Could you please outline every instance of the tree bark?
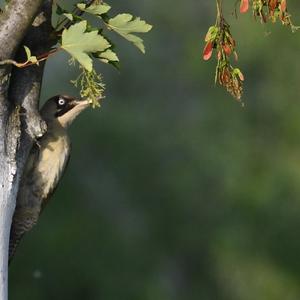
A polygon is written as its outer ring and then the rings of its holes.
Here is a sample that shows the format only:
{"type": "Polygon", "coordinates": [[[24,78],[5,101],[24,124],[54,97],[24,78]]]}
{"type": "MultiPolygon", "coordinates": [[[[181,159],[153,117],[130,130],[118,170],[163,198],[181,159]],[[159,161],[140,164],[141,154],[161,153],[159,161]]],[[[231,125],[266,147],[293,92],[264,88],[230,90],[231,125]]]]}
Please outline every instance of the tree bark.
{"type": "MultiPolygon", "coordinates": [[[[25,163],[33,142],[36,138],[42,136],[46,129],[45,124],[38,112],[38,107],[44,64],[34,66],[19,70],[7,65],[1,66],[0,71],[0,186],[0,300],[8,300],[8,259],[9,237],[13,213],[15,208],[19,182],[25,163]]],[[[35,56],[48,51],[54,41],[51,41],[51,12],[52,0],[10,0],[4,12],[0,16],[0,60],[11,59],[22,61],[23,45],[27,45],[35,56]]]]}

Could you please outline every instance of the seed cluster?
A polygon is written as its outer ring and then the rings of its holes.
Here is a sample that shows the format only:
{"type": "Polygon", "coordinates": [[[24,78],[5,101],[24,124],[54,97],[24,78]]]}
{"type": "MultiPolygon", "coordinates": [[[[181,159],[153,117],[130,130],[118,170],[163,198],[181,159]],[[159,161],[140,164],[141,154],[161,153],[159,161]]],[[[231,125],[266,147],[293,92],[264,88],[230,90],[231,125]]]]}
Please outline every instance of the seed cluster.
{"type": "MultiPolygon", "coordinates": [[[[233,55],[235,61],[239,60],[236,50],[236,43],[230,31],[230,26],[225,20],[222,11],[222,0],[217,0],[217,17],[215,25],[210,27],[205,37],[205,46],[203,52],[203,58],[205,61],[210,60],[214,51],[216,51],[216,55],[217,63],[215,77],[215,82],[226,88],[226,89],[232,96],[238,100],[241,99],[243,88],[244,76],[240,70],[240,69],[233,67],[230,60],[233,55]]],[[[240,13],[247,13],[251,8],[255,19],[259,18],[262,23],[270,21],[274,23],[279,19],[284,26],[289,26],[293,32],[300,28],[292,24],[291,16],[288,12],[287,7],[287,0],[240,0],[240,13]]]]}
{"type": "Polygon", "coordinates": [[[230,31],[230,27],[229,25],[221,15],[219,19],[215,25],[210,27],[206,35],[205,40],[206,43],[204,48],[203,55],[203,60],[209,60],[212,56],[214,50],[216,50],[217,65],[216,70],[215,81],[226,88],[228,92],[232,94],[232,96],[238,100],[240,100],[242,95],[242,84],[244,80],[244,77],[242,73],[239,69],[232,66],[230,62],[230,57],[233,56],[236,62],[238,60],[238,56],[236,50],[236,43],[230,31]]]}

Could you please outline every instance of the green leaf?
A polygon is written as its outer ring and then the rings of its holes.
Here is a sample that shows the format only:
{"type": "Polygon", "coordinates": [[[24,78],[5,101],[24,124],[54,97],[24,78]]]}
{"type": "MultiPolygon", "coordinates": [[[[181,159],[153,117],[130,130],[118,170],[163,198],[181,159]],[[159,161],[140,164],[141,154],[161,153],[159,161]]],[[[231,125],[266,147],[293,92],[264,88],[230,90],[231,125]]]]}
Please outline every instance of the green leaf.
{"type": "Polygon", "coordinates": [[[28,62],[32,62],[33,64],[37,64],[37,65],[39,64],[36,56],[32,56],[31,51],[28,47],[24,45],[23,47],[24,47],[26,54],[26,63],[28,62]]]}
{"type": "Polygon", "coordinates": [[[34,64],[35,64],[39,65],[39,61],[38,61],[36,56],[32,56],[27,60],[33,63],[34,64]]]}
{"type": "Polygon", "coordinates": [[[28,61],[31,56],[31,51],[28,47],[24,45],[23,47],[24,47],[26,53],[27,59],[28,61]]]}
{"type": "Polygon", "coordinates": [[[74,17],[73,16],[71,13],[63,13],[63,15],[69,19],[71,21],[73,21],[74,17]]]}
{"type": "Polygon", "coordinates": [[[59,15],[63,15],[61,14],[68,12],[65,10],[60,6],[56,3],[56,14],[59,15]]]}
{"type": "Polygon", "coordinates": [[[135,18],[130,14],[120,14],[112,18],[108,21],[108,27],[116,32],[126,39],[134,44],[141,52],[145,53],[145,48],[143,42],[143,40],[139,37],[131,33],[145,33],[151,30],[152,26],[148,24],[144,21],[139,18],[135,18]]]}
{"type": "Polygon", "coordinates": [[[99,58],[102,62],[106,63],[113,62],[119,62],[119,58],[118,58],[117,54],[110,49],[107,49],[107,50],[101,53],[100,52],[99,58]]]}
{"type": "Polygon", "coordinates": [[[87,7],[86,8],[86,4],[82,3],[77,4],[77,6],[80,10],[81,10],[94,15],[101,15],[107,13],[111,8],[108,4],[104,3],[100,4],[93,4],[87,7]]]}
{"type": "Polygon", "coordinates": [[[87,26],[87,21],[82,21],[73,25],[68,29],[64,29],[62,36],[62,48],[66,51],[73,57],[87,70],[91,72],[93,68],[92,60],[89,55],[89,54],[98,52],[102,52],[111,46],[107,40],[96,31],[86,32],[87,26]]]}

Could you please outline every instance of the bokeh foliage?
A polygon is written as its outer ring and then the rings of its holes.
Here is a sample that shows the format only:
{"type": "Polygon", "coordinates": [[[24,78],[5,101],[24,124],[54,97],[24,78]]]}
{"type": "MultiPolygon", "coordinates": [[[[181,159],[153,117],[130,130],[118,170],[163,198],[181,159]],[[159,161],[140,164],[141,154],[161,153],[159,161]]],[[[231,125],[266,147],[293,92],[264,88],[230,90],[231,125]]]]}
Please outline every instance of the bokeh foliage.
{"type": "MultiPolygon", "coordinates": [[[[299,62],[300,36],[280,26],[263,26],[253,21],[250,15],[236,20],[230,17],[233,5],[227,1],[226,12],[238,45],[241,66],[247,79],[242,107],[220,88],[213,86],[213,62],[206,63],[202,61],[203,38],[215,15],[214,1],[189,0],[184,2],[164,1],[118,1],[114,2],[114,8],[144,16],[155,26],[145,41],[148,51],[146,56],[136,55],[136,49],[124,42],[120,56],[122,63],[120,74],[105,65],[100,68],[106,79],[106,97],[100,110],[89,110],[72,126],[73,153],[68,170],[53,199],[43,214],[38,226],[25,237],[10,268],[10,299],[31,299],[152,300],[206,300],[300,299],[300,265],[298,257],[300,250],[300,153],[300,107],[299,62]]],[[[74,74],[61,55],[49,60],[44,82],[43,99],[58,93],[76,93],[69,81],[74,74]]],[[[300,24],[299,3],[289,3],[296,23],[300,24]]]]}

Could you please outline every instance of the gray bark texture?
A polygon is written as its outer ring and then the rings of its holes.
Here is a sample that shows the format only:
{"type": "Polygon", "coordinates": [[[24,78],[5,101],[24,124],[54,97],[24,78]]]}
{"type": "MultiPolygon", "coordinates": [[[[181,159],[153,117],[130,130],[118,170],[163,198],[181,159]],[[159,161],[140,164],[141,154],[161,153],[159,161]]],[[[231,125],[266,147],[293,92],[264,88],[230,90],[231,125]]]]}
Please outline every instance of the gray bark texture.
{"type": "MultiPolygon", "coordinates": [[[[44,63],[20,69],[6,65],[0,65],[0,182],[0,300],[8,300],[7,288],[8,284],[8,258],[9,236],[12,218],[16,203],[19,181],[29,152],[35,139],[42,136],[46,130],[45,122],[41,118],[38,112],[39,101],[41,85],[44,68],[44,63]]],[[[56,41],[52,37],[51,17],[52,7],[52,0],[10,0],[0,15],[0,61],[11,59],[18,61],[25,61],[23,45],[28,46],[33,54],[37,56],[43,53],[47,53],[56,41]]]]}

